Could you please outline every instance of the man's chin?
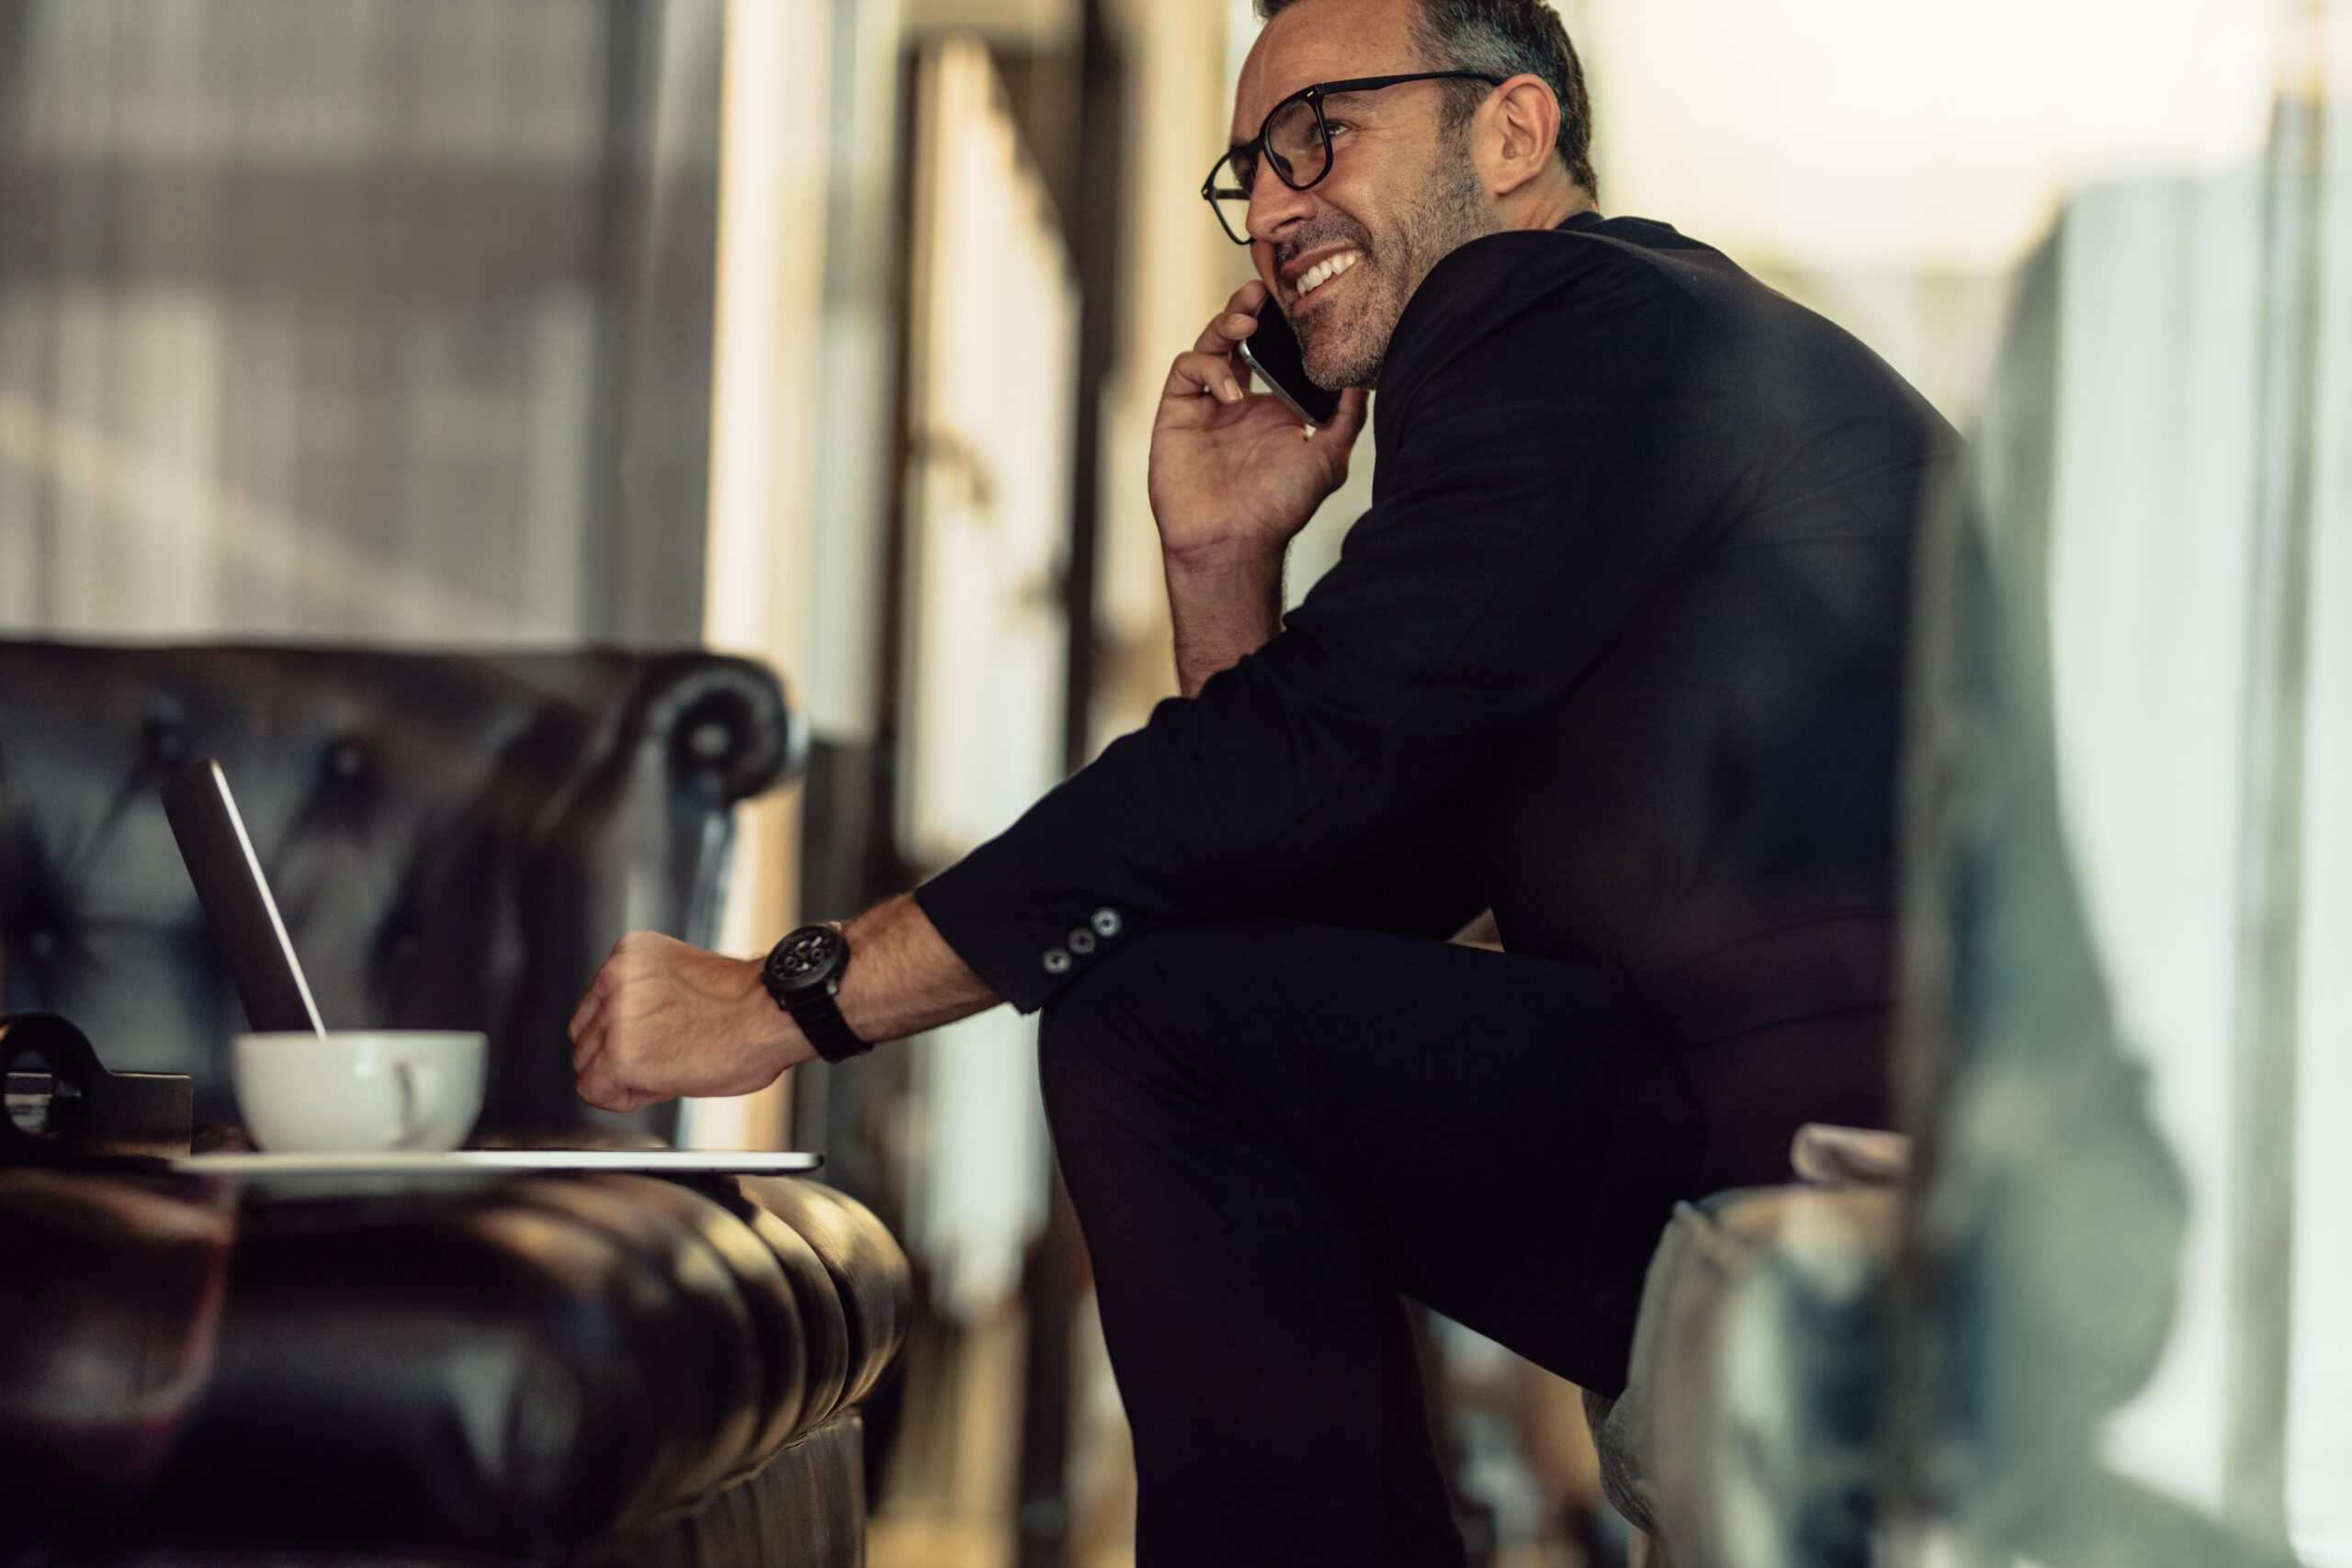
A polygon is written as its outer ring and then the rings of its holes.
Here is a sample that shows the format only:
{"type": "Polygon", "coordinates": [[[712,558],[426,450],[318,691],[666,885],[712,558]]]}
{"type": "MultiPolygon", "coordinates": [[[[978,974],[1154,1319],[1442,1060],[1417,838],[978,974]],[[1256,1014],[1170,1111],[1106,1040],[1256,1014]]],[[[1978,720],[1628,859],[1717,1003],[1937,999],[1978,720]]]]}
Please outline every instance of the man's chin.
{"type": "Polygon", "coordinates": [[[1351,386],[1373,386],[1381,377],[1381,360],[1387,355],[1387,334],[1395,329],[1395,322],[1370,322],[1363,301],[1339,301],[1335,299],[1319,310],[1308,311],[1306,322],[1293,322],[1298,333],[1298,358],[1307,372],[1307,380],[1331,393],[1351,386]]]}
{"type": "Polygon", "coordinates": [[[1370,387],[1376,381],[1379,361],[1378,356],[1368,356],[1343,349],[1320,355],[1310,351],[1303,355],[1303,364],[1308,379],[1327,390],[1339,391],[1349,388],[1370,387]]]}
{"type": "Polygon", "coordinates": [[[1311,321],[1301,336],[1302,364],[1309,379],[1328,390],[1373,386],[1385,353],[1385,343],[1370,344],[1366,324],[1359,319],[1311,321]]]}

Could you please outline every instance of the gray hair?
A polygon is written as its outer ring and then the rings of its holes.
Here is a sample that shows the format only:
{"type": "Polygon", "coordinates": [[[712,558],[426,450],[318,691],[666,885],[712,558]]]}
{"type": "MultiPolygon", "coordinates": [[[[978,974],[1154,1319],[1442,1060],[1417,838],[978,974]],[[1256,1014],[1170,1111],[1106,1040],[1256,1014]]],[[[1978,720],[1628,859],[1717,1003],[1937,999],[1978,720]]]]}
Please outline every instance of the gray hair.
{"type": "MultiPolygon", "coordinates": [[[[1476,72],[1504,79],[1525,73],[1541,78],[1551,87],[1562,112],[1556,147],[1576,184],[1598,197],[1599,183],[1591,160],[1592,116],[1580,61],[1559,17],[1544,0],[1417,0],[1419,13],[1414,26],[1415,40],[1426,61],[1434,68],[1476,72]]],[[[1448,82],[1448,129],[1459,129],[1487,96],[1488,90],[1474,81],[1448,82]]],[[[1254,0],[1259,17],[1270,21],[1298,0],[1254,0]]]]}

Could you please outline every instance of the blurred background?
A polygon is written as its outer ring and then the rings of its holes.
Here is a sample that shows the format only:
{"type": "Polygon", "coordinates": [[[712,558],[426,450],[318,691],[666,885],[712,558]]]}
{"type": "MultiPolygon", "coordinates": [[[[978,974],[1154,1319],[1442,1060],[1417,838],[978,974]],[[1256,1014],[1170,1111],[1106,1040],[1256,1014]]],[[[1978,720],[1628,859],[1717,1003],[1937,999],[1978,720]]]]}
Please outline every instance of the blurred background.
{"type": "MultiPolygon", "coordinates": [[[[773,661],[812,727],[806,781],[742,810],[725,944],[749,953],[801,919],[846,917],[978,844],[1175,689],[1144,462],[1164,367],[1249,271],[1196,195],[1227,133],[1231,86],[1258,27],[1247,0],[0,0],[0,633],[114,640],[288,639],[485,647],[705,644],[773,661]]],[[[2346,1193],[2352,852],[2345,513],[2316,502],[2284,584],[2313,606],[2291,649],[2294,924],[2247,952],[2248,809],[2278,764],[2245,739],[2263,686],[2252,637],[2265,332],[2346,358],[2340,218],[2301,314],[2261,309],[2279,147],[2333,171],[2327,64],[2352,67],[2340,16],[2255,0],[1560,0],[1593,85],[1604,210],[1671,221],[1869,341],[1964,429],[1978,420],[2024,265],[2067,232],[2060,493],[2070,508],[2052,581],[2064,798],[2120,1013],[2197,1198],[2171,1351],[2109,1436],[2118,1465],[2193,1502],[2236,1508],[2254,1487],[2315,1563],[2352,1560],[2352,1228],[2315,1199],[2280,1212],[2246,1194],[2346,1193]],[[2274,1432],[2248,1411],[2248,1344],[2278,1368],[2274,1432]],[[2286,1052],[2288,1094],[2245,1066],[2248,1032],[2286,1052]]],[[[742,1100],[691,1106],[684,1136],[707,1146],[809,1146],[910,1243],[924,1312],[895,1383],[867,1410],[875,1568],[1106,1567],[1131,1560],[1132,1465],[1071,1219],[1057,1192],[1035,1084],[1033,1023],[1002,1010],[742,1100]]],[[[1625,1532],[1601,1504],[1575,1391],[1450,1324],[1426,1332],[1449,1461],[1479,1561],[1526,1566],[1622,1562],[1625,1532]]],[[[1293,554],[1288,592],[1303,595],[1369,499],[1371,442],[1293,554]]],[[[2347,405],[2324,399],[2302,438],[2342,451],[2347,405]]]]}

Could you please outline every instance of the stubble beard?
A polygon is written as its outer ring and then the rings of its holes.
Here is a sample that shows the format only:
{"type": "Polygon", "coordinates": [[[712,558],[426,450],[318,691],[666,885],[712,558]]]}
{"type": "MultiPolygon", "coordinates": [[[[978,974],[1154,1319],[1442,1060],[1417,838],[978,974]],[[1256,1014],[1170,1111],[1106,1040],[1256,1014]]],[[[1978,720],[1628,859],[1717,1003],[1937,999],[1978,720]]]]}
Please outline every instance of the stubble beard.
{"type": "Polygon", "coordinates": [[[1496,226],[1467,149],[1448,137],[1438,149],[1417,199],[1404,207],[1393,232],[1378,237],[1351,221],[1347,234],[1309,235],[1293,243],[1291,254],[1342,238],[1354,242],[1365,258],[1347,275],[1361,279],[1353,304],[1317,311],[1296,326],[1308,378],[1326,389],[1376,386],[1393,333],[1410,299],[1440,260],[1468,241],[1494,231],[1496,226]]]}

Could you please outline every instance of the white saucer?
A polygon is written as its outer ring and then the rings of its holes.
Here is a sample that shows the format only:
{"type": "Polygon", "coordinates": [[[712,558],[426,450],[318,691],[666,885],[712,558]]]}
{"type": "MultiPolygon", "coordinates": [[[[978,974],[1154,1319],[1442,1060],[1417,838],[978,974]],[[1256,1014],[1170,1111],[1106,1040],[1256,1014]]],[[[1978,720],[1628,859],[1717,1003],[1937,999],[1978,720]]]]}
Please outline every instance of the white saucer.
{"type": "Polygon", "coordinates": [[[429,1175],[580,1171],[615,1171],[658,1175],[716,1174],[775,1175],[805,1173],[820,1168],[823,1156],[800,1152],[665,1150],[556,1150],[490,1149],[435,1153],[404,1152],[316,1153],[223,1153],[183,1156],[171,1161],[174,1170],[191,1175],[321,1176],[429,1175]]]}

